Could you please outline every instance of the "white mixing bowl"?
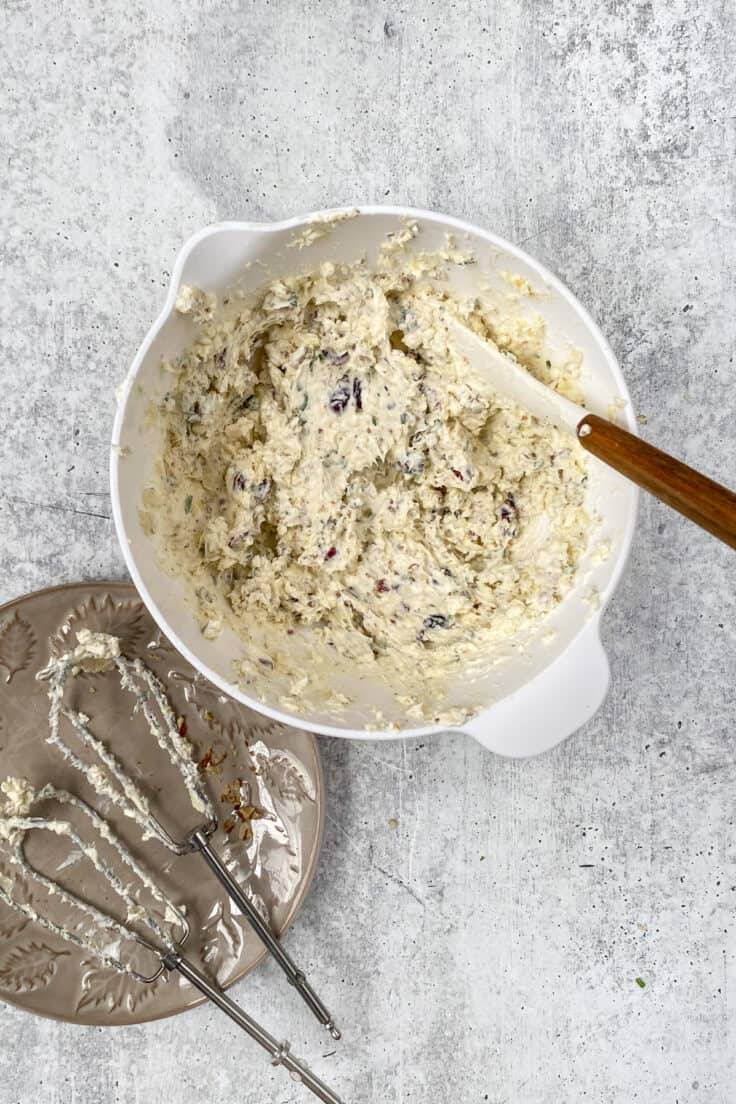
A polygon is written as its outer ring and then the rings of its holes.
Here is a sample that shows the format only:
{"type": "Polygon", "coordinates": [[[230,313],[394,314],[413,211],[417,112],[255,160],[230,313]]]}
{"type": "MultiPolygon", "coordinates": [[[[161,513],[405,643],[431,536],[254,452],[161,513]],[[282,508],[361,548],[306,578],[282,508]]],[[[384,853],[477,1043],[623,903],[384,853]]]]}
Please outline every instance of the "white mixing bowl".
{"type": "MultiPolygon", "coordinates": [[[[372,256],[388,233],[402,228],[404,218],[416,218],[421,230],[411,247],[431,251],[442,247],[449,232],[476,254],[478,264],[460,268],[450,281],[462,292],[476,294],[503,274],[524,277],[537,292],[529,307],[545,316],[550,350],[574,346],[582,351],[582,381],[588,408],[604,416],[616,398],[625,403],[620,418],[633,432],[636,428],[624,380],[609,345],[585,309],[553,275],[516,247],[472,225],[431,212],[395,207],[366,207],[332,226],[328,233],[302,249],[292,247],[297,236],[339,212],[323,212],[272,224],[233,222],[210,226],[190,239],[177,258],[165,307],[141,345],[125,383],[114,424],[111,457],[112,506],[117,530],[129,571],[149,611],[178,650],[198,669],[225,692],[275,720],[334,736],[371,739],[424,736],[442,730],[437,726],[408,727],[399,709],[365,672],[355,672],[346,687],[356,703],[338,718],[327,712],[296,716],[278,706],[284,688],[274,684],[271,700],[255,700],[233,683],[233,660],[243,653],[243,643],[228,629],[215,640],[204,639],[182,583],[167,576],[158,565],[153,541],[142,532],[138,514],[144,487],[152,474],[160,438],[147,415],[152,401],[160,399],[168,385],[160,360],[173,358],[189,344],[194,332],[191,320],[175,312],[176,292],[182,283],[221,293],[236,284],[248,291],[268,278],[311,268],[322,260],[351,261],[362,255],[372,256]],[[385,729],[376,731],[373,708],[378,703],[389,720],[385,729]]],[[[521,652],[510,647],[507,658],[480,676],[468,674],[451,686],[447,704],[471,701],[479,712],[460,728],[490,749],[507,756],[528,756],[550,748],[586,722],[605,699],[610,671],[599,637],[600,616],[623,571],[635,525],[638,496],[636,488],[591,458],[588,498],[590,512],[602,518],[571,593],[530,637],[521,652]],[[610,540],[610,556],[601,563],[594,550],[610,540]]]]}

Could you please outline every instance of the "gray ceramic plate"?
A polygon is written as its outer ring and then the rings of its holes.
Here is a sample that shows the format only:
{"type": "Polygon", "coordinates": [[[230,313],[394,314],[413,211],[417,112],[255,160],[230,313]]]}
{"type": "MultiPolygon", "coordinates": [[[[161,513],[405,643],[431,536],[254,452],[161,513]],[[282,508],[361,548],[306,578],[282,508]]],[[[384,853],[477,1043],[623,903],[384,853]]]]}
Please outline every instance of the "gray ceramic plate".
{"type": "MultiPolygon", "coordinates": [[[[310,734],[271,723],[223,695],[194,671],[160,634],[131,584],[104,583],[63,586],[35,593],[0,607],[0,780],[8,775],[27,777],[35,786],[49,780],[96,804],[94,792],[45,740],[48,710],[45,684],[34,677],[51,656],[73,648],[79,628],[119,635],[125,654],[142,656],[161,679],[194,747],[222,816],[214,845],[241,882],[247,883],[277,933],[285,931],[309,890],[320,848],[323,824],[322,773],[316,741],[310,734]],[[235,809],[230,799],[236,781],[247,780],[249,805],[235,809]]],[[[32,1012],[82,1024],[105,1025],[138,1023],[173,1014],[202,1003],[197,993],[176,974],[148,987],[106,968],[0,905],[0,998],[32,1012]]],[[[129,819],[104,812],[135,853],[155,873],[175,902],[185,903],[192,930],[187,954],[226,987],[251,970],[266,954],[197,855],[174,856],[155,840],[143,842],[129,819]]],[[[78,676],[67,689],[66,701],[91,716],[92,730],[106,741],[149,791],[161,820],[184,833],[197,825],[175,772],[152,740],[144,719],[131,716],[131,700],[112,673],[78,676]]],[[[64,884],[113,907],[100,890],[91,867],[44,832],[43,871],[64,880],[64,884]]],[[[12,873],[0,847],[0,872],[12,873]]],[[[292,992],[283,978],[284,999],[292,992]]],[[[44,894],[38,891],[36,902],[40,910],[44,894]]]]}

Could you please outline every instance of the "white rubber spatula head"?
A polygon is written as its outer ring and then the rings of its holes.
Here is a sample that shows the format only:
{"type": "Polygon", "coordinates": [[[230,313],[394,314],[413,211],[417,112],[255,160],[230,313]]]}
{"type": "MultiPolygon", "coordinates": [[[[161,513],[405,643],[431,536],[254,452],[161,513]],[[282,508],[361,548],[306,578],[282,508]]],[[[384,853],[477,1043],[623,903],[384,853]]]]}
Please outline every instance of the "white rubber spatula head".
{"type": "Polygon", "coordinates": [[[499,395],[514,401],[540,419],[549,421],[559,429],[576,435],[579,423],[588,415],[588,411],[559,394],[538,380],[519,364],[512,354],[501,351],[495,344],[480,337],[454,318],[450,324],[450,332],[454,348],[463,354],[471,365],[493,388],[499,395]]]}
{"type": "Polygon", "coordinates": [[[650,445],[613,423],[588,412],[537,380],[510,355],[502,352],[492,343],[481,338],[454,318],[450,323],[450,336],[455,347],[499,395],[513,400],[534,415],[575,436],[585,449],[632,481],[725,542],[736,548],[736,495],[732,492],[650,445]]]}

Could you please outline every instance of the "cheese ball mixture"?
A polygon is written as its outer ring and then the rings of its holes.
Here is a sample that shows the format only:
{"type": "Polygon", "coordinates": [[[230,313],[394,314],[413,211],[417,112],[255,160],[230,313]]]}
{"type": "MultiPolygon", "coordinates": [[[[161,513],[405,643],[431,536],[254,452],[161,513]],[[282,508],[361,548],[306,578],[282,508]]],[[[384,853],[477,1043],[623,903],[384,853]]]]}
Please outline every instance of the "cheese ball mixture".
{"type": "MultiPolygon", "coordinates": [[[[583,507],[586,476],[585,456],[577,444],[492,391],[452,348],[446,327],[451,314],[516,355],[535,375],[577,399],[577,382],[544,359],[543,326],[517,328],[486,312],[479,300],[460,301],[440,285],[446,267],[469,261],[452,250],[430,258],[402,249],[413,228],[387,248],[376,266],[323,264],[314,272],[274,281],[249,300],[234,300],[218,308],[210,295],[184,287],[177,305],[198,321],[199,338],[173,366],[171,387],[161,406],[163,444],[157,479],[146,491],[142,516],[170,573],[184,577],[197,600],[204,636],[215,637],[229,621],[245,643],[240,679],[258,691],[258,679],[282,668],[291,688],[280,703],[297,710],[309,699],[310,670],[290,668],[283,649],[284,636],[297,634],[334,651],[335,662],[396,687],[408,720],[458,720],[463,712],[443,713],[442,694],[454,668],[493,654],[493,645],[542,619],[567,593],[588,538],[589,522],[583,507]],[[273,648],[248,653],[255,625],[272,634],[273,648]]],[[[332,707],[349,700],[333,692],[332,707]]]]}

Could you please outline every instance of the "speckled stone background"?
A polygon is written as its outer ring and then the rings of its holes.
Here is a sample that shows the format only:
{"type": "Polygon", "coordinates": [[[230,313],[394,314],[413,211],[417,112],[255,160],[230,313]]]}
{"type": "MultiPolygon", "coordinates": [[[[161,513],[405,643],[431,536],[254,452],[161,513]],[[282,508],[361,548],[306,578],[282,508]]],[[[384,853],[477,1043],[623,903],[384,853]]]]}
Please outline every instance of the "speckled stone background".
{"type": "MultiPolygon", "coordinates": [[[[0,599],[65,579],[122,577],[107,491],[107,444],[117,384],[162,301],[176,251],[193,230],[222,217],[269,219],[341,203],[406,202],[466,217],[518,242],[558,272],[597,317],[620,358],[648,437],[712,474],[736,485],[735,313],[736,8],[726,0],[499,0],[495,2],[320,0],[127,0],[123,2],[4,0],[0,14],[1,252],[0,599]]],[[[464,739],[378,745],[323,741],[331,811],[317,884],[288,941],[339,1012],[345,1042],[331,1046],[267,964],[235,993],[340,1089],[346,1102],[496,1104],[732,1104],[736,1072],[734,553],[647,500],[628,574],[604,620],[614,685],[595,721],[550,755],[526,763],[500,761],[464,739]]],[[[198,1104],[202,1099],[281,1104],[307,1100],[237,1030],[209,1009],[139,1028],[94,1031],[35,1020],[0,1004],[0,1104],[198,1104]]]]}

